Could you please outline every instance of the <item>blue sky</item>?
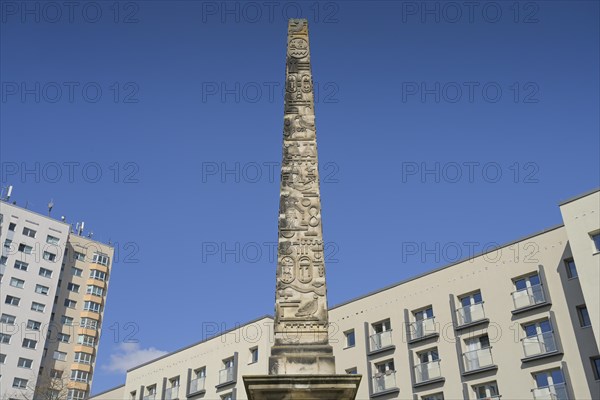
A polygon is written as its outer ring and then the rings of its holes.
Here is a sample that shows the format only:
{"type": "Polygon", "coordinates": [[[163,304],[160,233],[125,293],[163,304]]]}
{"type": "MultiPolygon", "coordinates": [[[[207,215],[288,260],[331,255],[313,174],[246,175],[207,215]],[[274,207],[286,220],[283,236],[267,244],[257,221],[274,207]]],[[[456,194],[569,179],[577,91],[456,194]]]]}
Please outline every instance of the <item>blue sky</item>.
{"type": "Polygon", "coordinates": [[[116,251],[93,389],[94,393],[124,382],[123,366],[202,340],[205,328],[215,322],[224,329],[273,311],[279,177],[287,17],[303,16],[309,19],[314,82],[319,91],[316,105],[329,301],[332,305],[442,265],[499,243],[504,243],[561,223],[557,202],[599,186],[599,3],[595,1],[474,2],[471,10],[461,2],[309,1],[261,3],[180,1],[114,2],[76,2],[72,9],[58,3],[1,1],[1,186],[14,185],[13,200],[43,213],[50,198],[56,203],[52,214],[73,223],[84,220],[96,239],[115,243],[116,251]]]}

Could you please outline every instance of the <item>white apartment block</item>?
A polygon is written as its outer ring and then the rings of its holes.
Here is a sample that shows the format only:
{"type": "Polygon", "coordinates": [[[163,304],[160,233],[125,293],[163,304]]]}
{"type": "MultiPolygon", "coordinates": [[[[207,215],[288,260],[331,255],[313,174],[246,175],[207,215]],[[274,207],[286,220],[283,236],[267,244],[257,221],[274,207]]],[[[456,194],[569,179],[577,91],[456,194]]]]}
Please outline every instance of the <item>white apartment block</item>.
{"type": "Polygon", "coordinates": [[[114,252],[112,247],[72,233],[68,224],[3,201],[0,204],[0,240],[3,246],[0,266],[0,399],[31,399],[35,393],[37,398],[47,398],[49,391],[57,391],[57,398],[83,399],[88,397],[90,388],[100,332],[111,260],[114,252]]]}
{"type": "MultiPolygon", "coordinates": [[[[484,399],[555,400],[600,399],[600,355],[598,349],[598,327],[600,259],[600,191],[596,190],[561,204],[564,224],[505,245],[487,253],[424,274],[330,308],[330,343],[334,348],[337,373],[361,374],[362,378],[357,399],[464,400],[484,399]]],[[[127,373],[125,384],[94,396],[95,400],[209,399],[214,400],[247,399],[241,376],[267,374],[268,357],[272,341],[272,318],[265,317],[131,369],[127,373]]]]}

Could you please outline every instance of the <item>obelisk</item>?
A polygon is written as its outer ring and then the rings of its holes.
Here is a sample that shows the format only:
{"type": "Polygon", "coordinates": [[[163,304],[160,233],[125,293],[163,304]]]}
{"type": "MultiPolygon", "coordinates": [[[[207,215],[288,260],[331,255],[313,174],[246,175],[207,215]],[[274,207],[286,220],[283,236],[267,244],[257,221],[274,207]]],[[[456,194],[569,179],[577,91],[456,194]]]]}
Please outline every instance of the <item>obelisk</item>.
{"type": "Polygon", "coordinates": [[[283,152],[280,190],[278,256],[276,282],[274,340],[269,361],[269,375],[244,377],[247,394],[250,400],[329,399],[354,399],[361,379],[359,375],[335,375],[335,360],[328,339],[328,315],[320,193],[316,136],[313,83],[311,69],[307,19],[291,19],[288,26],[287,60],[286,65],[286,86],[284,104],[283,152]]]}

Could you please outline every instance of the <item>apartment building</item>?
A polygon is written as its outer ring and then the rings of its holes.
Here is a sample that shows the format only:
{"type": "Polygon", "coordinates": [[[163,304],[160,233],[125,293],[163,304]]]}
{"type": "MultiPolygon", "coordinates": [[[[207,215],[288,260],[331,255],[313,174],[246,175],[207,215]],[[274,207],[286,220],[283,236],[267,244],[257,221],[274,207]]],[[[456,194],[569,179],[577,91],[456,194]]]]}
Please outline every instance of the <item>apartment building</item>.
{"type": "MultiPolygon", "coordinates": [[[[600,191],[596,190],[561,204],[564,224],[524,238],[475,257],[426,273],[330,308],[330,343],[334,348],[337,373],[359,374],[363,375],[357,399],[463,400],[482,399],[580,400],[600,398],[600,357],[594,316],[598,315],[598,279],[600,268],[600,191]]],[[[272,344],[272,318],[265,317],[134,368],[128,371],[125,384],[94,396],[98,400],[247,399],[240,377],[267,373],[269,351],[272,344]]]]}
{"type": "Polygon", "coordinates": [[[112,258],[114,251],[112,247],[71,232],[72,227],[68,224],[6,202],[0,202],[0,239],[3,244],[0,269],[1,288],[0,351],[0,395],[2,399],[31,399],[36,391],[36,397],[46,398],[50,392],[55,392],[58,398],[83,399],[88,397],[93,373],[112,258]]]}

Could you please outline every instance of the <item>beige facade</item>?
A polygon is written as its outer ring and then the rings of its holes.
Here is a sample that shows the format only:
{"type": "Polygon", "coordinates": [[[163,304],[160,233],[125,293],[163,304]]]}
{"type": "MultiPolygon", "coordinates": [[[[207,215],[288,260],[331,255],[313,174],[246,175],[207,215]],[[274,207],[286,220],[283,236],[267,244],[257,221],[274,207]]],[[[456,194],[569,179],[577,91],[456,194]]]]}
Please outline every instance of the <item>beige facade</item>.
{"type": "MultiPolygon", "coordinates": [[[[596,191],[562,206],[565,224],[528,237],[465,261],[453,264],[334,307],[329,310],[330,342],[334,349],[337,373],[357,373],[363,375],[357,398],[429,400],[450,399],[600,399],[600,382],[594,361],[599,355],[596,326],[581,317],[581,306],[587,304],[591,315],[598,307],[597,275],[599,254],[589,242],[598,228],[600,208],[597,200],[600,192],[596,191]],[[578,222],[584,213],[585,223],[578,222]]],[[[234,330],[144,364],[128,371],[125,385],[97,395],[94,399],[134,399],[143,400],[185,398],[194,399],[247,399],[240,377],[267,373],[268,350],[273,342],[271,318],[265,317],[234,330]],[[194,390],[198,381],[193,380],[205,373],[203,391],[194,390]],[[258,350],[256,363],[247,362],[256,346],[258,350]],[[261,332],[260,340],[248,332],[261,332]]]]}
{"type": "Polygon", "coordinates": [[[0,227],[2,243],[10,242],[3,248],[1,269],[2,289],[2,322],[0,326],[3,337],[1,348],[1,398],[30,398],[35,388],[39,396],[50,390],[56,390],[71,400],[87,398],[91,384],[102,320],[112,259],[114,251],[112,247],[72,233],[70,225],[1,201],[2,222],[0,227]]]}

